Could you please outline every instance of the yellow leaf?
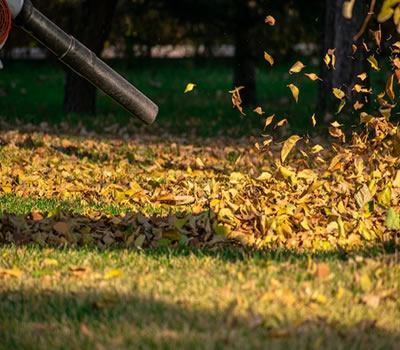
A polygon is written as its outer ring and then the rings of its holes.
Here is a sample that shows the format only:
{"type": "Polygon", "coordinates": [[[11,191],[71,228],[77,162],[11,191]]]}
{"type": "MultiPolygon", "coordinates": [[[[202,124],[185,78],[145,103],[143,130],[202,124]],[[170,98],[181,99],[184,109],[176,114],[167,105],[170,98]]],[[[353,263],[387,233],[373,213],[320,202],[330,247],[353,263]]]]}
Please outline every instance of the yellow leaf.
{"type": "Polygon", "coordinates": [[[342,110],[346,104],[346,100],[344,99],[343,98],[340,102],[338,109],[336,113],[337,114],[339,114],[342,110]]]}
{"type": "Polygon", "coordinates": [[[275,18],[273,16],[269,15],[267,15],[265,19],[265,23],[271,25],[269,26],[274,26],[276,22],[275,18]]]}
{"type": "Polygon", "coordinates": [[[330,65],[331,60],[330,56],[327,54],[324,56],[324,61],[327,67],[329,68],[329,63],[330,65]]]}
{"type": "Polygon", "coordinates": [[[259,177],[256,178],[256,180],[261,181],[265,181],[269,180],[272,176],[269,172],[262,172],[259,177]]]}
{"type": "Polygon", "coordinates": [[[314,128],[316,125],[316,123],[315,112],[312,116],[312,124],[314,128]]]}
{"type": "Polygon", "coordinates": [[[333,93],[335,97],[339,99],[343,99],[345,97],[345,93],[340,89],[336,88],[333,88],[333,93]]]}
{"type": "Polygon", "coordinates": [[[393,90],[393,86],[394,74],[392,74],[387,81],[386,85],[386,89],[385,90],[387,94],[391,100],[393,102],[394,102],[395,96],[395,94],[393,90]]]}
{"type": "Polygon", "coordinates": [[[287,119],[284,119],[280,121],[274,126],[274,129],[278,127],[280,127],[287,123],[288,123],[287,119]]]}
{"type": "Polygon", "coordinates": [[[4,184],[3,182],[2,189],[4,192],[5,193],[10,194],[12,192],[12,188],[10,184],[4,184]]]}
{"type": "Polygon", "coordinates": [[[373,55],[369,56],[367,60],[370,64],[372,68],[378,71],[380,71],[380,68],[378,67],[378,63],[377,61],[373,55]]]}
{"type": "Polygon", "coordinates": [[[332,56],[331,57],[331,60],[332,68],[335,69],[336,58],[335,53],[336,49],[328,49],[328,53],[327,51],[328,55],[332,56]]]}
{"type": "Polygon", "coordinates": [[[114,269],[114,270],[109,271],[104,275],[104,279],[106,280],[118,277],[121,277],[123,275],[123,271],[122,271],[118,269],[114,269]]]}
{"type": "Polygon", "coordinates": [[[302,139],[301,137],[297,135],[293,135],[286,140],[282,148],[281,153],[281,159],[282,163],[284,163],[288,155],[298,141],[302,139]]]}
{"type": "Polygon", "coordinates": [[[360,286],[363,292],[368,292],[373,288],[373,284],[369,277],[370,276],[366,273],[365,273],[361,276],[360,281],[360,286]]]}
{"type": "Polygon", "coordinates": [[[343,124],[341,124],[336,121],[335,121],[331,123],[332,126],[336,128],[343,126],[343,124]]]}
{"type": "Polygon", "coordinates": [[[353,106],[354,109],[357,110],[361,109],[361,108],[365,105],[359,102],[360,101],[356,101],[353,106]]]}
{"type": "Polygon", "coordinates": [[[269,126],[272,122],[275,116],[275,114],[272,115],[266,118],[264,129],[265,130],[267,126],[269,126]]]}
{"type": "Polygon", "coordinates": [[[20,278],[23,274],[23,272],[17,268],[15,267],[12,268],[14,269],[0,269],[0,278],[2,278],[4,276],[8,277],[7,276],[11,277],[20,278]]]}
{"type": "Polygon", "coordinates": [[[184,92],[185,93],[187,93],[193,91],[193,90],[196,85],[197,84],[189,83],[188,83],[184,92]]]}
{"type": "Polygon", "coordinates": [[[324,149],[321,145],[318,144],[314,146],[311,150],[311,151],[313,154],[318,153],[324,149]]]}
{"type": "Polygon", "coordinates": [[[290,68],[289,73],[290,74],[297,73],[301,72],[301,71],[305,66],[302,62],[298,61],[290,68]]]}
{"type": "Polygon", "coordinates": [[[319,77],[318,76],[317,74],[313,73],[305,73],[304,75],[308,77],[309,79],[313,81],[318,80],[322,81],[323,80],[319,77]]]}
{"type": "Polygon", "coordinates": [[[254,112],[260,115],[265,114],[265,112],[263,111],[261,107],[257,107],[255,110],[254,108],[254,112]]]}
{"type": "Polygon", "coordinates": [[[367,73],[363,72],[365,73],[362,73],[356,76],[359,78],[363,81],[367,78],[367,73]]]}
{"type": "Polygon", "coordinates": [[[296,175],[296,173],[292,171],[285,167],[280,167],[279,172],[280,170],[281,175],[286,178],[288,178],[296,175]]]}
{"type": "Polygon", "coordinates": [[[355,44],[352,44],[353,54],[355,54],[358,48],[357,47],[355,44]]]}
{"type": "Polygon", "coordinates": [[[274,60],[272,56],[270,55],[265,51],[264,52],[264,56],[265,60],[266,60],[270,63],[271,67],[274,63],[274,60]]]}
{"type": "Polygon", "coordinates": [[[290,84],[286,86],[291,90],[291,91],[294,98],[297,104],[299,95],[299,89],[294,84],[290,84]]]}
{"type": "Polygon", "coordinates": [[[353,9],[355,1],[356,0],[348,0],[350,1],[345,1],[343,4],[343,10],[342,8],[343,17],[347,19],[351,19],[353,14],[353,9]]]}
{"type": "Polygon", "coordinates": [[[41,265],[46,266],[58,266],[58,261],[54,259],[48,258],[46,258],[42,260],[41,265]]]}

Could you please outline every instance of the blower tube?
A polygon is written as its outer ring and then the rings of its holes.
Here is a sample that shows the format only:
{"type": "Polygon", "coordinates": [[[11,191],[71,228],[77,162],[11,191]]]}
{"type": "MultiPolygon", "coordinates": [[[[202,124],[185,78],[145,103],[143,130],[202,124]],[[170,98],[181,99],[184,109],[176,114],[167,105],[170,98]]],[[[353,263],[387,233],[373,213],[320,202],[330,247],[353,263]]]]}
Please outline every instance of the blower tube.
{"type": "Polygon", "coordinates": [[[73,37],[66,33],[35,8],[30,0],[7,0],[15,23],[25,31],[46,47],[62,62],[75,72],[100,89],[127,110],[147,124],[152,124],[156,118],[158,111],[158,106],[96,56],[94,53],[73,37]]]}

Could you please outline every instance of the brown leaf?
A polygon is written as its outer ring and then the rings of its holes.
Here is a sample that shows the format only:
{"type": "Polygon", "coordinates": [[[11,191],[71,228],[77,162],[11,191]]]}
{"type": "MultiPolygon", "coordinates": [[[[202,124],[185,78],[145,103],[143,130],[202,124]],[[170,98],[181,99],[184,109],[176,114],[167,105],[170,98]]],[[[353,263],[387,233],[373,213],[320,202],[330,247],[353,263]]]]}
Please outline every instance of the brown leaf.
{"type": "Polygon", "coordinates": [[[275,18],[273,16],[269,15],[267,15],[265,19],[265,23],[271,25],[269,26],[274,26],[276,22],[275,18]]]}
{"type": "Polygon", "coordinates": [[[330,275],[331,272],[330,269],[329,265],[325,263],[321,263],[317,265],[317,276],[319,279],[323,279],[330,275]]]}

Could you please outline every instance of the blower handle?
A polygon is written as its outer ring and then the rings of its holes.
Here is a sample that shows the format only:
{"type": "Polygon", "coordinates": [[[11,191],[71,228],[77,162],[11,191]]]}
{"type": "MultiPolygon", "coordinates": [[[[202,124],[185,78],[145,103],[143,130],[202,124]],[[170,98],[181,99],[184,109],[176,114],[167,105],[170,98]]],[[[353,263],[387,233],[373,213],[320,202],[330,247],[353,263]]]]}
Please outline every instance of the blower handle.
{"type": "Polygon", "coordinates": [[[147,124],[152,124],[156,118],[158,111],[158,106],[125,79],[112,69],[100,59],[90,50],[76,39],[66,33],[35,8],[30,0],[24,0],[20,11],[13,22],[50,50],[62,62],[79,75],[86,79],[96,87],[100,89],[127,110],[147,124]]]}

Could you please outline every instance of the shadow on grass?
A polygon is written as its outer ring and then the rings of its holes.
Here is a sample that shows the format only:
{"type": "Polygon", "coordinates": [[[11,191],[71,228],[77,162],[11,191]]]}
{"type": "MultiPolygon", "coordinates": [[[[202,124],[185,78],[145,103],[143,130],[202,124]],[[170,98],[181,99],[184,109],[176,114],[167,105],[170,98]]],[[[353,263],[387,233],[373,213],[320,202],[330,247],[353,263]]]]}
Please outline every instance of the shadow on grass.
{"type": "Polygon", "coordinates": [[[160,349],[323,349],[395,349],[399,342],[400,336],[398,332],[393,333],[378,327],[375,321],[362,320],[352,327],[323,317],[300,321],[278,320],[273,313],[261,316],[251,313],[242,315],[234,312],[234,307],[205,309],[198,310],[181,300],[174,303],[167,303],[154,297],[141,295],[140,290],[134,290],[124,294],[119,294],[111,290],[107,292],[97,290],[94,285],[91,291],[67,292],[60,293],[49,290],[40,292],[32,290],[20,290],[0,292],[0,349],[96,349],[113,348],[160,349]]]}

